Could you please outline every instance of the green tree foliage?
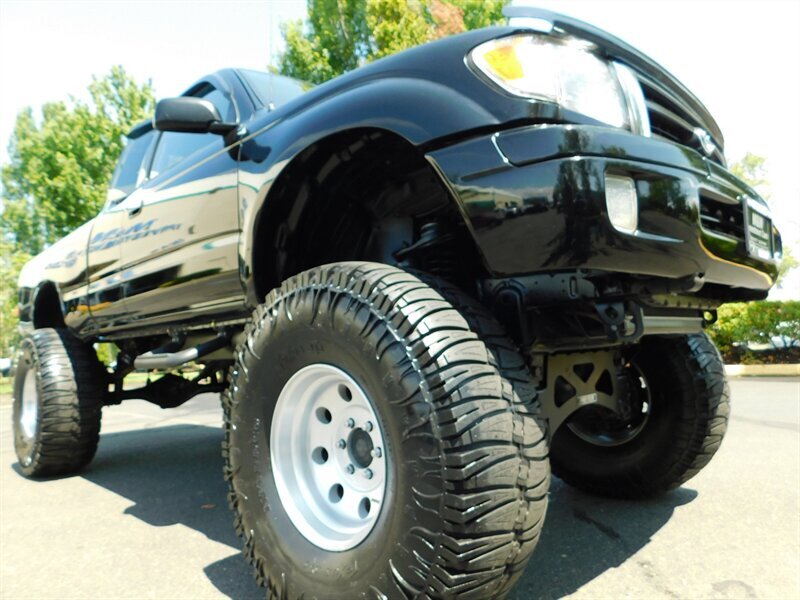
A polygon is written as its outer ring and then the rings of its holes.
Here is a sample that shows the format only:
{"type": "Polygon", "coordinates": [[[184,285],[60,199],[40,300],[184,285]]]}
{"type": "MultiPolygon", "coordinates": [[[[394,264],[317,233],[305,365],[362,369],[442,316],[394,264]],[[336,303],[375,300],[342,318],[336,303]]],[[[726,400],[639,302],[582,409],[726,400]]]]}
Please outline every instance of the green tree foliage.
{"type": "Polygon", "coordinates": [[[758,344],[771,344],[774,338],[780,339],[785,347],[800,342],[800,301],[763,301],[750,303],[733,303],[724,305],[718,309],[718,320],[708,331],[724,356],[733,356],[735,348],[758,344]]]}
{"type": "Polygon", "coordinates": [[[16,250],[11,242],[0,238],[0,357],[11,357],[18,340],[17,327],[18,319],[17,279],[20,269],[30,259],[30,255],[16,250]]]}
{"type": "Polygon", "coordinates": [[[282,74],[314,83],[321,83],[372,60],[445,36],[498,23],[503,19],[502,12],[506,0],[308,0],[308,17],[305,22],[295,21],[284,24],[282,28],[286,49],[279,59],[279,69],[282,74]]]}
{"type": "Polygon", "coordinates": [[[504,0],[451,0],[451,4],[456,6],[462,10],[464,27],[467,30],[477,29],[501,23],[504,19],[502,12],[503,8],[507,2],[504,0]]]}
{"type": "Polygon", "coordinates": [[[10,162],[2,168],[0,199],[0,356],[8,356],[17,342],[17,279],[20,269],[29,258],[96,215],[104,201],[108,183],[123,146],[124,135],[134,124],[153,114],[154,97],[150,81],[140,86],[120,67],[114,67],[105,77],[93,79],[88,89],[90,101],[75,100],[51,102],[43,106],[41,119],[38,123],[31,108],[19,112],[9,147],[10,162]]]}
{"type": "Polygon", "coordinates": [[[380,58],[426,42],[431,38],[431,27],[421,3],[416,3],[405,0],[367,0],[367,23],[371,32],[372,47],[367,58],[372,59],[380,58]]]}
{"type": "Polygon", "coordinates": [[[364,0],[308,0],[307,5],[308,17],[306,22],[296,21],[285,23],[282,28],[286,45],[286,49],[280,60],[280,70],[282,74],[315,83],[319,83],[358,66],[360,58],[368,53],[366,46],[369,38],[367,26],[366,4],[364,0]]]}
{"type": "Polygon", "coordinates": [[[103,78],[94,78],[88,89],[90,102],[77,100],[53,102],[43,105],[41,123],[37,123],[30,108],[18,115],[9,148],[10,163],[2,168],[2,234],[14,243],[17,249],[34,255],[94,216],[103,204],[109,180],[123,146],[123,136],[132,126],[153,113],[154,99],[151,83],[139,85],[118,66],[103,78]]]}
{"type": "Polygon", "coordinates": [[[758,192],[763,198],[768,199],[770,195],[768,186],[766,158],[749,152],[748,151],[742,159],[731,164],[730,169],[732,173],[747,183],[758,192]]]}

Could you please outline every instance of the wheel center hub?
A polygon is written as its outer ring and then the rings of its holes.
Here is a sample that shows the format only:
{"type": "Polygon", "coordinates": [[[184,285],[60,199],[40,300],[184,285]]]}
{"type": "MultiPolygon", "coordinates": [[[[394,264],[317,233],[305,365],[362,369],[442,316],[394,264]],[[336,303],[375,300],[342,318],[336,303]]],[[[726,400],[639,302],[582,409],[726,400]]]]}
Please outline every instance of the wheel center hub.
{"type": "Polygon", "coordinates": [[[351,460],[359,468],[367,468],[372,462],[373,458],[372,453],[374,446],[370,435],[363,428],[356,428],[350,433],[347,443],[351,460]]]}
{"type": "Polygon", "coordinates": [[[389,457],[377,414],[371,400],[357,382],[342,369],[329,364],[315,363],[302,368],[292,375],[281,390],[275,406],[270,431],[270,459],[280,502],[292,523],[309,542],[327,551],[344,551],[354,548],[369,535],[377,521],[385,498],[389,457]]]}
{"type": "Polygon", "coordinates": [[[21,406],[20,423],[24,436],[31,440],[35,436],[38,418],[38,393],[35,370],[31,369],[27,373],[24,380],[22,390],[22,399],[21,406]]]}

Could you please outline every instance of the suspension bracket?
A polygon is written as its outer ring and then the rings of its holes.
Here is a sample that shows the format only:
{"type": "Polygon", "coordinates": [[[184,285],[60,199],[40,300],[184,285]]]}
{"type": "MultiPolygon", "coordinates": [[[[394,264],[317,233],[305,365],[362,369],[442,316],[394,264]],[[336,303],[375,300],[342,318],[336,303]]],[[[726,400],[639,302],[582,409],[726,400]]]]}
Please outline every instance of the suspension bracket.
{"type": "Polygon", "coordinates": [[[626,397],[626,378],[620,375],[620,360],[617,352],[607,350],[601,351],[545,355],[545,387],[539,393],[542,414],[548,421],[548,430],[551,440],[554,434],[575,411],[587,406],[603,407],[625,418],[625,404],[619,399],[626,397]]]}

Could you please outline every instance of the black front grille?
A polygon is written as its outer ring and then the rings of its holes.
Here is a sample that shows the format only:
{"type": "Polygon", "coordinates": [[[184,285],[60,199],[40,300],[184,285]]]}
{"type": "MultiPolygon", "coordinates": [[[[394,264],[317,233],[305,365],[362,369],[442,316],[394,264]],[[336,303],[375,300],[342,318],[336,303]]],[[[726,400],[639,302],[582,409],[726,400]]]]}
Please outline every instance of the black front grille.
{"type": "MultiPolygon", "coordinates": [[[[670,93],[666,87],[639,73],[639,79],[647,106],[651,129],[653,135],[694,149],[705,156],[700,140],[695,133],[695,129],[699,128],[705,131],[701,117],[687,104],[674,94],[670,93]]],[[[708,157],[715,162],[724,166],[724,157],[719,140],[715,140],[715,151],[708,157]]]]}
{"type": "Polygon", "coordinates": [[[702,227],[708,231],[726,235],[741,241],[745,240],[744,225],[744,217],[742,205],[740,203],[732,204],[700,195],[700,218],[702,227]]]}

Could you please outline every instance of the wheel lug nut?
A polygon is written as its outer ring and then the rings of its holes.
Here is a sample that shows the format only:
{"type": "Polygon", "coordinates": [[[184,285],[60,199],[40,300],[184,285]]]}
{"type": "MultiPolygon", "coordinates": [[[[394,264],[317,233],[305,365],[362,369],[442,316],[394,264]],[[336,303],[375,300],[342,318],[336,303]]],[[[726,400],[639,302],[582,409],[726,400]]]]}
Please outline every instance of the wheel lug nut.
{"type": "Polygon", "coordinates": [[[353,418],[348,418],[346,422],[347,427],[352,429],[355,425],[355,422],[353,418]]]}
{"type": "Polygon", "coordinates": [[[355,470],[354,466],[352,464],[348,464],[346,467],[346,470],[348,474],[353,474],[355,470]]]}
{"type": "Polygon", "coordinates": [[[371,455],[375,458],[380,458],[382,455],[382,451],[380,447],[376,447],[371,451],[371,455]]]}
{"type": "Polygon", "coordinates": [[[367,468],[368,469],[365,469],[363,473],[365,478],[368,479],[372,479],[373,477],[373,473],[371,469],[367,468]]]}
{"type": "Polygon", "coordinates": [[[337,447],[341,449],[344,449],[346,446],[346,442],[344,439],[340,439],[337,443],[337,447]]]}
{"type": "Polygon", "coordinates": [[[365,428],[367,432],[371,432],[373,429],[373,425],[371,421],[367,421],[365,425],[365,428]]]}

